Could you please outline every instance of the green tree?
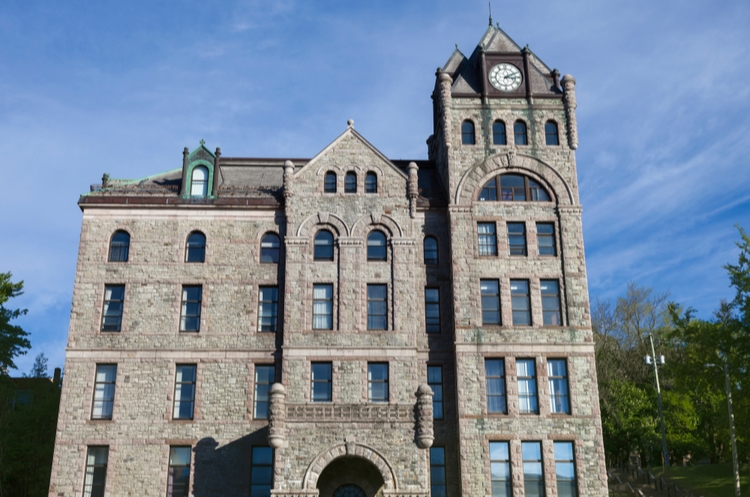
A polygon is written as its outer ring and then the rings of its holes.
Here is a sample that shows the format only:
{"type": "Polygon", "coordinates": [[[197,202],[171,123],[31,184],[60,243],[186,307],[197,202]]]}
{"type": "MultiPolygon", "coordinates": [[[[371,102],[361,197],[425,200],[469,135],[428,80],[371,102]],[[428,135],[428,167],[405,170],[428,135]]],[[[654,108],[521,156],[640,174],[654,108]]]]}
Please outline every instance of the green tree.
{"type": "Polygon", "coordinates": [[[48,360],[42,351],[35,357],[35,361],[28,375],[24,374],[23,377],[38,378],[49,378],[48,371],[48,360]]]}
{"type": "Polygon", "coordinates": [[[0,375],[7,375],[9,369],[13,369],[16,367],[13,359],[19,355],[24,355],[31,345],[27,338],[28,334],[19,326],[11,324],[11,321],[27,313],[27,309],[9,309],[4,306],[9,299],[22,295],[23,284],[23,280],[16,283],[11,282],[12,273],[8,272],[6,273],[0,273],[0,375]]]}

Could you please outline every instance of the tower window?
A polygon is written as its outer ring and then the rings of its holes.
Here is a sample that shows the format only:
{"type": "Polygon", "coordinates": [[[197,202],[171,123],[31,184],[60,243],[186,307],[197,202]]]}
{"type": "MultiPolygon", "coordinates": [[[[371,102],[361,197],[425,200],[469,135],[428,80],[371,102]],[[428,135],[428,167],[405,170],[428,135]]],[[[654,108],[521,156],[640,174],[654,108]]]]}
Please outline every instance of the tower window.
{"type": "Polygon", "coordinates": [[[195,399],[196,375],[197,366],[193,364],[176,365],[175,388],[173,411],[173,419],[193,419],[195,399]]]}
{"type": "Polygon", "coordinates": [[[491,223],[478,223],[478,238],[479,256],[497,256],[497,245],[495,227],[495,223],[489,222],[491,223]]]}
{"type": "Polygon", "coordinates": [[[129,246],[130,236],[126,231],[118,230],[113,235],[110,243],[109,258],[109,262],[127,262],[129,254],[129,246]]]}
{"type": "Polygon", "coordinates": [[[334,256],[333,243],[333,236],[329,230],[321,230],[316,235],[314,241],[314,260],[333,260],[334,256]]]}
{"type": "Polygon", "coordinates": [[[255,385],[254,416],[255,419],[267,419],[269,408],[269,391],[271,386],[275,381],[275,365],[257,365],[255,371],[255,385]]]}
{"type": "Polygon", "coordinates": [[[545,133],[546,145],[559,145],[558,129],[556,124],[552,121],[548,121],[545,125],[545,133]]]}
{"type": "Polygon", "coordinates": [[[198,285],[190,286],[186,285],[182,287],[182,297],[180,331],[200,332],[200,320],[202,297],[202,286],[198,285]]]}
{"type": "Polygon", "coordinates": [[[444,415],[443,404],[443,390],[442,367],[443,366],[437,365],[435,366],[427,366],[428,384],[431,388],[433,392],[433,415],[434,419],[443,419],[444,415]]]}
{"type": "Polygon", "coordinates": [[[441,331],[440,316],[440,307],[439,288],[425,288],[425,313],[426,333],[438,333],[441,331]]]}
{"type": "Polygon", "coordinates": [[[204,197],[207,195],[208,183],[208,169],[204,166],[198,166],[193,169],[191,179],[191,187],[190,192],[191,196],[200,197],[204,197]]]}
{"type": "Polygon", "coordinates": [[[446,488],[446,474],[445,451],[444,447],[430,447],[430,479],[431,497],[442,497],[447,495],[446,488]]]}
{"type": "Polygon", "coordinates": [[[190,234],[187,240],[186,247],[186,262],[196,262],[203,263],[205,259],[205,252],[206,238],[204,234],[196,231],[190,234]]]}
{"type": "Polygon", "coordinates": [[[370,233],[367,239],[367,256],[368,260],[386,260],[387,255],[386,244],[386,236],[380,231],[375,230],[370,233]]]}
{"type": "Polygon", "coordinates": [[[124,301],[124,297],[125,285],[105,285],[105,292],[102,316],[102,331],[112,331],[117,332],[121,331],[124,301]]]}
{"type": "Polygon", "coordinates": [[[507,143],[506,130],[504,122],[498,120],[493,123],[492,132],[493,130],[493,145],[506,145],[507,143]]]}
{"type": "Polygon", "coordinates": [[[368,330],[387,330],[387,287],[383,284],[367,284],[368,313],[368,330]]]}
{"type": "Polygon", "coordinates": [[[311,364],[311,400],[314,402],[332,402],[332,363],[328,362],[315,362],[311,364]]]}
{"type": "Polygon", "coordinates": [[[537,223],[536,227],[537,229],[537,239],[539,255],[549,255],[554,256],[556,255],[555,244],[554,223],[537,223]]]}
{"type": "Polygon", "coordinates": [[[523,121],[519,120],[514,123],[514,141],[515,145],[528,145],[527,129],[526,125],[523,121]]]}
{"type": "Polygon", "coordinates": [[[520,413],[537,413],[537,387],[536,380],[535,363],[534,359],[518,359],[516,363],[518,386],[519,408],[520,413]]]}
{"type": "Polygon", "coordinates": [[[336,193],[337,178],[335,173],[330,171],[325,174],[324,183],[324,193],[336,193]]]}
{"type": "Polygon", "coordinates": [[[525,176],[508,174],[500,176],[501,200],[506,201],[549,201],[550,197],[544,188],[535,181],[525,176]]]}
{"type": "Polygon", "coordinates": [[[557,326],[561,326],[560,298],[559,291],[559,284],[557,280],[541,280],[540,284],[541,288],[542,305],[543,313],[543,323],[546,325],[557,326]]]}
{"type": "Polygon", "coordinates": [[[527,326],[531,325],[531,312],[529,298],[529,284],[528,280],[510,280],[511,290],[513,324],[517,326],[527,326]]]}
{"type": "Polygon", "coordinates": [[[372,194],[377,193],[377,175],[373,172],[367,172],[365,179],[365,193],[372,194]]]}
{"type": "Polygon", "coordinates": [[[261,248],[260,263],[279,263],[280,241],[279,236],[274,233],[269,233],[264,235],[261,241],[261,248]]]}
{"type": "Polygon", "coordinates": [[[424,239],[424,264],[438,264],[439,259],[438,256],[438,244],[437,239],[431,236],[429,236],[424,239]]]}
{"type": "Polygon", "coordinates": [[[345,178],[345,193],[356,193],[357,189],[357,178],[355,172],[347,172],[345,178]]]}
{"type": "Polygon", "coordinates": [[[480,284],[482,311],[482,325],[500,325],[501,323],[499,291],[499,285],[497,280],[480,280],[480,284]]]}
{"type": "Polygon", "coordinates": [[[313,289],[313,329],[333,329],[333,284],[314,284],[313,289]]]}
{"type": "Polygon", "coordinates": [[[462,144],[471,145],[475,145],[475,130],[474,125],[471,121],[467,120],[462,123],[461,128],[462,144]]]}
{"type": "Polygon", "coordinates": [[[487,182],[481,190],[478,200],[481,201],[497,201],[497,182],[496,178],[492,178],[491,180],[487,182]]]}
{"type": "Polygon", "coordinates": [[[488,413],[507,413],[506,389],[505,376],[505,365],[503,359],[485,359],[485,370],[487,402],[487,409],[488,413]]]}
{"type": "Polygon", "coordinates": [[[167,497],[188,497],[189,488],[190,472],[191,446],[178,446],[176,447],[170,447],[168,475],[168,480],[167,497]]]}

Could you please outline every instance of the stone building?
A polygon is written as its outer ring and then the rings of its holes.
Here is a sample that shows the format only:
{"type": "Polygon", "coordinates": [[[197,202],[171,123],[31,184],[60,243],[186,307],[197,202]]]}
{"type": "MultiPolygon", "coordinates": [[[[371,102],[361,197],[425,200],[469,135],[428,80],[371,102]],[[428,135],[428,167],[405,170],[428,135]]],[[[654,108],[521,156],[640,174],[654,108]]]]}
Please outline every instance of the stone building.
{"type": "Polygon", "coordinates": [[[522,48],[491,24],[469,58],[456,49],[437,74],[433,95],[434,132],[428,139],[428,160],[389,160],[355,130],[354,123],[312,159],[265,159],[225,157],[204,145],[183,153],[182,167],[139,180],[104,180],[78,201],[83,217],[50,496],[336,496],[605,496],[607,491],[576,169],[575,79],[547,67],[529,48],[522,48]]]}

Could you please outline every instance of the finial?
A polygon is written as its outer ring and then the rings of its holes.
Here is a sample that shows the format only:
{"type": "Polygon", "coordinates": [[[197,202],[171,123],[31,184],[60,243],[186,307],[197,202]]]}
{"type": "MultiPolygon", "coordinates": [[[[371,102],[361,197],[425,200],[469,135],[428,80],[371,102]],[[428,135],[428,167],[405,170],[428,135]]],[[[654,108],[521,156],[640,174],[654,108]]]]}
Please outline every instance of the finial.
{"type": "Polygon", "coordinates": [[[349,119],[347,122],[347,124],[349,128],[353,128],[354,126],[354,121],[353,119],[349,119]]]}
{"type": "Polygon", "coordinates": [[[200,143],[201,146],[205,146],[205,140],[201,139],[199,143],[200,143]]]}
{"type": "Polygon", "coordinates": [[[489,25],[491,28],[493,23],[492,21],[491,4],[491,2],[488,2],[489,10],[489,25]]]}
{"type": "Polygon", "coordinates": [[[455,49],[458,50],[458,43],[455,43],[455,49]]]}
{"type": "Polygon", "coordinates": [[[499,29],[500,29],[500,27],[499,22],[496,22],[496,28],[499,29]]]}

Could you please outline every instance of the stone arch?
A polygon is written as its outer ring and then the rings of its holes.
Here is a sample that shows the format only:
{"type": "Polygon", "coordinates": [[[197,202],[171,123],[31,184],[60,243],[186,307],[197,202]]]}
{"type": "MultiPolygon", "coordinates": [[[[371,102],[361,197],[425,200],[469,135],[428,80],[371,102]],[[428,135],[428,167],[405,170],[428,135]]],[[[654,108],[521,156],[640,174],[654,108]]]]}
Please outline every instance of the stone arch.
{"type": "Polygon", "coordinates": [[[575,197],[572,189],[559,172],[548,164],[534,157],[527,155],[510,152],[492,156],[476,163],[465,172],[460,181],[455,196],[455,202],[460,205],[470,205],[478,193],[479,189],[493,176],[503,173],[515,172],[529,176],[539,181],[549,189],[551,194],[556,200],[557,205],[575,205],[575,197]]]}
{"type": "Polygon", "coordinates": [[[316,214],[310,215],[300,223],[297,231],[296,236],[301,237],[305,237],[310,236],[313,229],[324,225],[332,229],[335,233],[337,237],[349,236],[350,231],[344,220],[337,215],[326,212],[319,212],[316,214]]]}
{"type": "Polygon", "coordinates": [[[388,215],[380,213],[370,213],[359,218],[354,224],[351,231],[353,237],[364,237],[370,231],[369,227],[382,229],[390,238],[403,237],[403,231],[400,225],[395,219],[388,215]]]}
{"type": "Polygon", "coordinates": [[[316,456],[308,467],[305,473],[303,483],[303,490],[313,490],[317,488],[318,479],[325,468],[332,462],[343,457],[355,457],[367,460],[375,466],[379,472],[384,482],[384,490],[394,490],[398,489],[398,482],[394,471],[383,455],[378,452],[374,449],[368,446],[352,442],[346,442],[334,446],[320,453],[316,456]]]}

